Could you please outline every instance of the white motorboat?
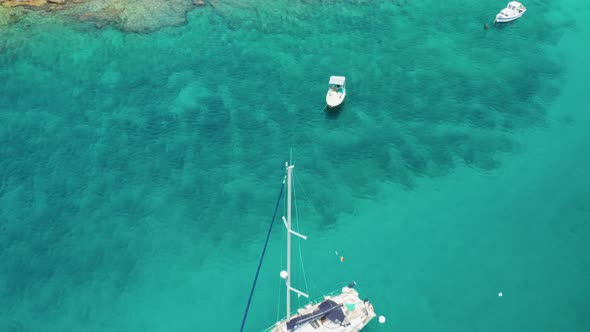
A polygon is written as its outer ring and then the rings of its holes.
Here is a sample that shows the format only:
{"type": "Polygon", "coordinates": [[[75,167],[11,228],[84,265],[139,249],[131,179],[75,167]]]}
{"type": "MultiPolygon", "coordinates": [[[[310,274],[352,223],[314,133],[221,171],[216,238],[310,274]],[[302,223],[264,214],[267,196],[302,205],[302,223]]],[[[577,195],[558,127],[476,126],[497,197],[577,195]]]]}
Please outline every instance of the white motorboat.
{"type": "Polygon", "coordinates": [[[515,1],[508,2],[507,8],[502,9],[502,11],[496,15],[496,19],[495,22],[502,23],[509,22],[517,19],[521,17],[526,11],[526,7],[519,2],[515,1]]]}
{"type": "Polygon", "coordinates": [[[343,102],[345,98],[346,94],[345,83],[346,78],[343,76],[331,76],[329,83],[329,89],[326,96],[326,103],[329,108],[334,108],[340,106],[343,102]]]}

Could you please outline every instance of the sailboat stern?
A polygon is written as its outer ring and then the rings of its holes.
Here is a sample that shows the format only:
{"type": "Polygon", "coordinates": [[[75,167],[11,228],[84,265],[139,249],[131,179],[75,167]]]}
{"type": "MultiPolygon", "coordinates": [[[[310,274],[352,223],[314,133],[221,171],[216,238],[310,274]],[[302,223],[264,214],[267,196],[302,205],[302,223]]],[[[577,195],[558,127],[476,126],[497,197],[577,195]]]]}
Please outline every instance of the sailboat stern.
{"type": "Polygon", "coordinates": [[[314,304],[299,309],[297,314],[293,316],[288,320],[283,320],[277,323],[266,331],[281,332],[290,332],[294,331],[301,332],[319,332],[323,331],[342,332],[346,332],[359,331],[367,325],[376,315],[373,307],[367,298],[362,300],[356,290],[351,287],[343,287],[340,292],[331,293],[335,295],[324,296],[322,300],[314,304]]]}
{"type": "Polygon", "coordinates": [[[344,287],[341,294],[336,297],[338,302],[343,303],[344,312],[351,326],[355,327],[351,331],[361,330],[365,326],[376,316],[373,306],[368,299],[361,300],[358,292],[352,288],[348,287],[344,287]]]}

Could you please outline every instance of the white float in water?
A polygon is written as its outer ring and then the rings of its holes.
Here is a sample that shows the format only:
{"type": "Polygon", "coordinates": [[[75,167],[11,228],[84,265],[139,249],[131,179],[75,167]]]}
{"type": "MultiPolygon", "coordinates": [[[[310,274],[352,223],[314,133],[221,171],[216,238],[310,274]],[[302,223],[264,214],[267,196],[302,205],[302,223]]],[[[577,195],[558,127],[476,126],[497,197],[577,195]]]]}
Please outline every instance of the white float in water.
{"type": "Polygon", "coordinates": [[[283,279],[287,279],[288,276],[288,272],[283,270],[280,273],[280,277],[283,279]]]}
{"type": "Polygon", "coordinates": [[[385,324],[386,318],[386,317],[382,315],[378,317],[380,318],[378,319],[379,323],[383,324],[384,322],[385,324]]]}
{"type": "Polygon", "coordinates": [[[500,291],[498,294],[499,297],[502,297],[503,295],[502,291],[501,293],[500,291]]]}

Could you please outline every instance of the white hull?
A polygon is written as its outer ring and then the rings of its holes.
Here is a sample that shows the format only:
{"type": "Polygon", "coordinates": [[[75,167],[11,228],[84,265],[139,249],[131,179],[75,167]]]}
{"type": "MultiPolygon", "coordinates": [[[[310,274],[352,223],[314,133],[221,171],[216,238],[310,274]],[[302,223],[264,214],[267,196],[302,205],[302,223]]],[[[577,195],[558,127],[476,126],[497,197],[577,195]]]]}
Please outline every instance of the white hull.
{"type": "Polygon", "coordinates": [[[526,7],[519,2],[515,1],[511,1],[506,8],[502,9],[496,16],[495,22],[500,23],[504,23],[513,21],[523,16],[526,11],[526,7]]]}
{"type": "Polygon", "coordinates": [[[346,94],[346,90],[343,88],[338,90],[334,90],[332,89],[328,90],[326,97],[326,103],[328,107],[333,108],[340,106],[343,102],[345,98],[346,94]]]}
{"type": "Polygon", "coordinates": [[[504,16],[497,15],[496,18],[496,22],[500,23],[504,23],[513,21],[521,17],[524,13],[524,11],[522,12],[517,14],[513,16],[504,17],[504,16]]]}

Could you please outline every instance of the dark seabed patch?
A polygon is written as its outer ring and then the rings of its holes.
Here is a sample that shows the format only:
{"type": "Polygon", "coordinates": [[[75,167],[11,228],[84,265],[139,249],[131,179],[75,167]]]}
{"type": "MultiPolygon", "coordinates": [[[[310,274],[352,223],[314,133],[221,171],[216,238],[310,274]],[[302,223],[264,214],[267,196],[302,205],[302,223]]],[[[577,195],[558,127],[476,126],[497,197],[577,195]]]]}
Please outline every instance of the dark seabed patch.
{"type": "MultiPolygon", "coordinates": [[[[191,1],[177,1],[164,11],[134,2],[124,15],[140,14],[99,30],[77,20],[79,12],[66,12],[59,18],[32,12],[9,24],[0,24],[4,38],[0,43],[0,255],[0,308],[11,308],[0,315],[0,330],[15,331],[47,330],[154,331],[190,331],[205,318],[205,326],[215,326],[212,316],[195,316],[195,310],[211,310],[211,300],[220,305],[243,299],[247,286],[241,268],[249,273],[272,211],[290,147],[297,169],[297,189],[303,199],[300,209],[312,210],[310,228],[328,237],[345,216],[358,212],[354,202],[378,197],[383,182],[401,186],[409,196],[423,180],[440,179],[464,164],[483,174],[499,170],[507,158],[521,150],[520,134],[544,127],[567,72],[555,47],[562,35],[576,27],[564,14],[533,14],[551,9],[538,1],[531,2],[525,18],[505,27],[480,28],[499,9],[482,3],[465,4],[457,14],[458,3],[396,1],[378,4],[370,1],[213,1],[185,16],[191,1]],[[335,74],[347,76],[347,100],[338,114],[323,111],[328,78],[335,74]],[[231,289],[222,300],[207,283],[216,281],[216,287],[231,289]],[[126,33],[125,29],[152,34],[126,33]]],[[[79,6],[101,11],[105,2],[97,1],[79,6]]],[[[570,225],[573,234],[583,227],[578,224],[570,225]]],[[[239,315],[240,308],[228,308],[232,315],[239,315]]],[[[221,329],[231,330],[235,324],[225,323],[221,329]]],[[[584,213],[582,202],[571,205],[584,213]]]]}

